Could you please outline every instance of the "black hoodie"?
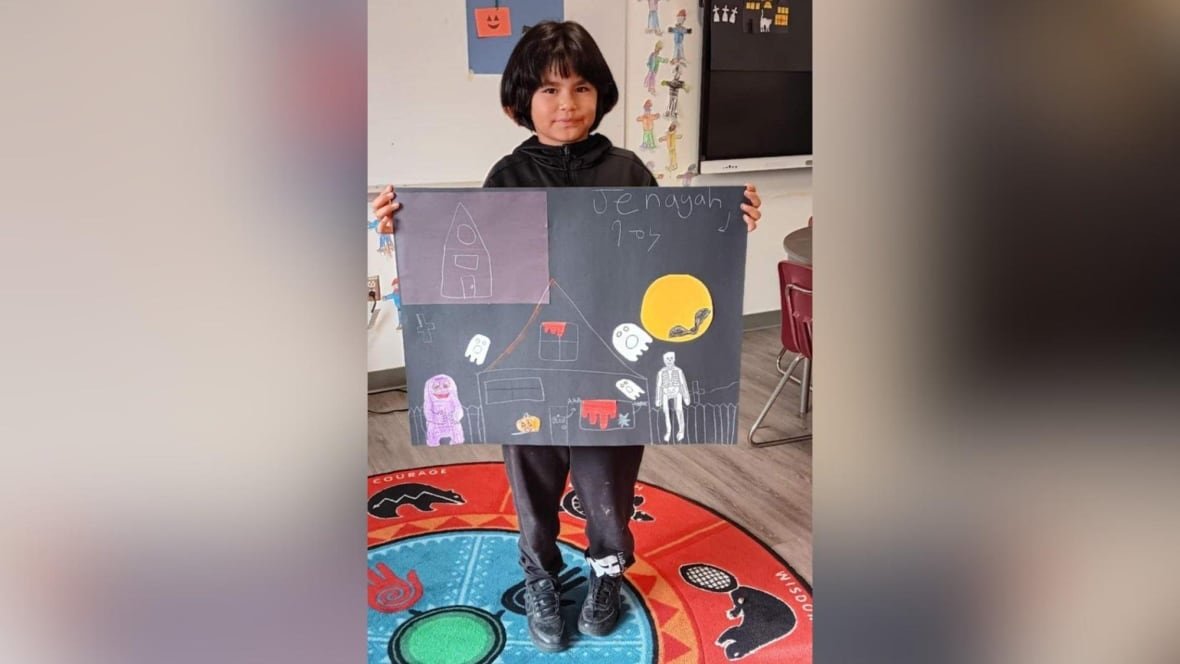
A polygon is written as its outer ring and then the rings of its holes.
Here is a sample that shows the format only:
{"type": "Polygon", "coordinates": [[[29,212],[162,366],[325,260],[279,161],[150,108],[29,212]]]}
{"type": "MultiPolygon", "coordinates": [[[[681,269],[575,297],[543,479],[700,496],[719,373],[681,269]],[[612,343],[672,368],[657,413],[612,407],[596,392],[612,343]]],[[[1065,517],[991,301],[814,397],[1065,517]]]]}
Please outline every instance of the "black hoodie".
{"type": "Polygon", "coordinates": [[[613,146],[608,138],[599,134],[594,134],[579,142],[560,146],[543,145],[535,135],[522,143],[509,155],[498,161],[492,168],[484,182],[484,187],[557,187],[576,186],[599,187],[628,187],[657,186],[657,180],[633,152],[613,146]]]}

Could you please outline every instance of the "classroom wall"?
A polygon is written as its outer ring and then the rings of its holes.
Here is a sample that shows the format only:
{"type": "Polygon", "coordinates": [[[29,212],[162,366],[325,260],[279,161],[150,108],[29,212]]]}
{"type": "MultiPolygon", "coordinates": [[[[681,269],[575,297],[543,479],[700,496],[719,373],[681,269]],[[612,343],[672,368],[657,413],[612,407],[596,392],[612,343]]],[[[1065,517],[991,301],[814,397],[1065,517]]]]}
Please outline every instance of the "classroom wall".
{"type": "MultiPolygon", "coordinates": [[[[639,149],[642,138],[641,127],[634,119],[641,114],[644,99],[653,98],[653,110],[666,110],[667,88],[657,85],[657,96],[650,95],[643,85],[647,60],[656,37],[643,31],[647,22],[647,2],[629,2],[623,72],[614,72],[622,90],[622,101],[611,114],[623,114],[624,144],[646,161],[653,161],[662,186],[680,186],[686,179],[676,177],[685,172],[689,164],[695,164],[699,130],[699,87],[702,46],[701,13],[695,0],[664,0],[659,3],[659,16],[665,44],[662,52],[671,58],[672,38],[665,30],[674,23],[676,12],[682,8],[687,10],[686,24],[693,31],[685,36],[685,54],[688,64],[681,76],[690,87],[681,95],[678,131],[683,137],[678,144],[678,169],[668,170],[667,150],[645,151],[639,149]]],[[[756,185],[762,197],[763,222],[749,240],[743,313],[747,315],[779,310],[777,263],[784,255],[781,241],[788,232],[805,225],[812,212],[812,173],[810,168],[733,174],[699,175],[690,179],[693,186],[733,186],[749,182],[756,185]]],[[[391,301],[382,301],[380,305],[382,312],[368,334],[368,369],[376,371],[404,366],[404,352],[391,301]]],[[[368,233],[368,274],[380,276],[383,295],[396,272],[394,261],[378,252],[378,238],[371,229],[368,233]]],[[[480,186],[480,181],[420,183],[414,186],[480,186]]],[[[424,50],[430,36],[410,31],[404,38],[422,40],[424,50]]],[[[664,64],[657,75],[658,80],[671,78],[671,71],[664,64]]],[[[370,50],[370,72],[382,64],[370,50]]],[[[667,123],[659,120],[656,131],[666,130],[667,123]]],[[[751,103],[757,103],[756,92],[751,91],[751,103]]],[[[366,301],[364,317],[367,321],[369,306],[366,301]]]]}

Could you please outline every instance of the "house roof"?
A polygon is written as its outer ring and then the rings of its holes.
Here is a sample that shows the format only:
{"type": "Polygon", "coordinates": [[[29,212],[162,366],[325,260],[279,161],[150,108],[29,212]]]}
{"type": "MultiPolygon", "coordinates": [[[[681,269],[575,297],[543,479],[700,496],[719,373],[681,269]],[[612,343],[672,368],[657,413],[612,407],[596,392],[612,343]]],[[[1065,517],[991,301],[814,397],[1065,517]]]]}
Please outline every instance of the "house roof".
{"type": "Polygon", "coordinates": [[[567,364],[570,370],[603,370],[616,371],[640,378],[645,378],[629,366],[589,322],[574,302],[552,277],[545,292],[549,294],[549,303],[539,302],[517,336],[509,345],[482,373],[496,369],[555,369],[567,364]],[[576,362],[554,362],[540,359],[536,351],[541,335],[540,322],[575,322],[579,327],[579,356],[576,362]]]}

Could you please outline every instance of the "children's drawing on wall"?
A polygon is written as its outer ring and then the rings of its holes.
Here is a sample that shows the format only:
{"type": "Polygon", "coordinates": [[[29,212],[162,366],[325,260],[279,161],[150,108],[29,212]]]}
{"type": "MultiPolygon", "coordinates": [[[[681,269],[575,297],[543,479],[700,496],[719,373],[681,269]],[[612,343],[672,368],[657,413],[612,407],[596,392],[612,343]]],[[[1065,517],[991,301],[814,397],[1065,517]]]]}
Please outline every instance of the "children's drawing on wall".
{"type": "Polygon", "coordinates": [[[458,396],[456,383],[449,375],[439,374],[429,379],[424,388],[424,415],[426,420],[427,438],[427,446],[438,447],[443,439],[449,440],[449,445],[457,445],[465,442],[461,421],[464,415],[463,408],[458,396]]]}
{"type": "Polygon", "coordinates": [[[657,167],[654,161],[649,160],[644,163],[648,170],[653,173],[658,180],[664,179],[664,174],[661,172],[657,172],[657,167]]]}
{"type": "Polygon", "coordinates": [[[643,137],[640,149],[654,151],[657,147],[654,134],[654,124],[656,120],[660,118],[660,115],[652,112],[652,99],[647,99],[643,105],[643,113],[635,119],[640,123],[643,131],[643,137]]]}
{"type": "Polygon", "coordinates": [[[673,172],[679,168],[677,154],[677,141],[683,137],[683,135],[676,133],[677,129],[677,124],[673,121],[669,126],[667,132],[659,138],[659,141],[667,144],[668,164],[667,168],[669,172],[673,172]]]}
{"type": "Polygon", "coordinates": [[[451,226],[444,244],[440,296],[444,298],[459,299],[490,298],[493,294],[493,281],[491,256],[476,224],[466,206],[459,202],[453,216],[451,226]]]}
{"type": "Polygon", "coordinates": [[[699,174],[697,170],[697,164],[693,163],[688,166],[684,173],[676,176],[681,182],[681,186],[692,186],[692,180],[699,174]]]}
{"type": "Polygon", "coordinates": [[[658,11],[658,7],[660,0],[646,0],[648,5],[648,10],[647,25],[645,29],[645,33],[660,34],[661,30],[659,22],[658,11]]]}
{"type": "Polygon", "coordinates": [[[673,431],[672,424],[670,403],[675,410],[677,430],[676,440],[681,443],[685,437],[684,407],[691,403],[687,382],[683,370],[675,365],[675,352],[666,352],[663,356],[664,366],[658,373],[657,380],[655,409],[664,411],[665,432],[663,438],[663,442],[669,442],[673,431]]]}
{"type": "Polygon", "coordinates": [[[378,227],[380,221],[373,219],[368,222],[368,229],[373,231],[377,234],[378,240],[378,245],[377,252],[388,258],[392,258],[394,251],[393,235],[390,233],[381,233],[378,227]]]}
{"type": "Polygon", "coordinates": [[[391,280],[391,291],[381,298],[386,301],[391,301],[394,305],[396,313],[397,321],[396,329],[400,330],[403,329],[402,318],[402,308],[400,288],[400,279],[396,277],[391,280]]]}
{"type": "Polygon", "coordinates": [[[644,86],[652,96],[658,93],[655,84],[658,71],[660,65],[669,61],[668,59],[660,55],[660,53],[664,45],[663,40],[657,40],[652,51],[649,55],[646,63],[647,73],[644,79],[644,86]]]}
{"type": "Polygon", "coordinates": [[[671,64],[682,63],[687,63],[684,54],[683,44],[685,34],[692,34],[692,29],[684,26],[687,16],[687,11],[681,8],[676,15],[676,21],[675,25],[668,28],[668,32],[673,34],[674,48],[674,52],[671,64]]]}
{"type": "Polygon", "coordinates": [[[678,99],[680,92],[689,92],[689,87],[682,79],[682,66],[679,64],[673,67],[673,79],[661,81],[662,86],[669,88],[669,93],[668,108],[663,115],[674,120],[678,119],[679,110],[678,105],[678,99]]]}

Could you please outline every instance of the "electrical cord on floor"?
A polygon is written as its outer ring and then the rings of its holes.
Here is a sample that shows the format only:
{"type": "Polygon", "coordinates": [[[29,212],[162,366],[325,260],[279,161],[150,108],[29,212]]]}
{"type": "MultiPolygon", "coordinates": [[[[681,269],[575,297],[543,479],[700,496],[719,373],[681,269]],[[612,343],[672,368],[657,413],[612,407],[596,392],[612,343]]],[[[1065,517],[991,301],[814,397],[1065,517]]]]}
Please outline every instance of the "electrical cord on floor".
{"type": "MultiPolygon", "coordinates": [[[[368,413],[380,415],[397,413],[408,412],[409,408],[400,408],[399,409],[395,409],[380,411],[376,411],[368,408],[368,413]]],[[[405,393],[406,391],[405,387],[396,387],[386,391],[399,391],[405,393]]]]}

